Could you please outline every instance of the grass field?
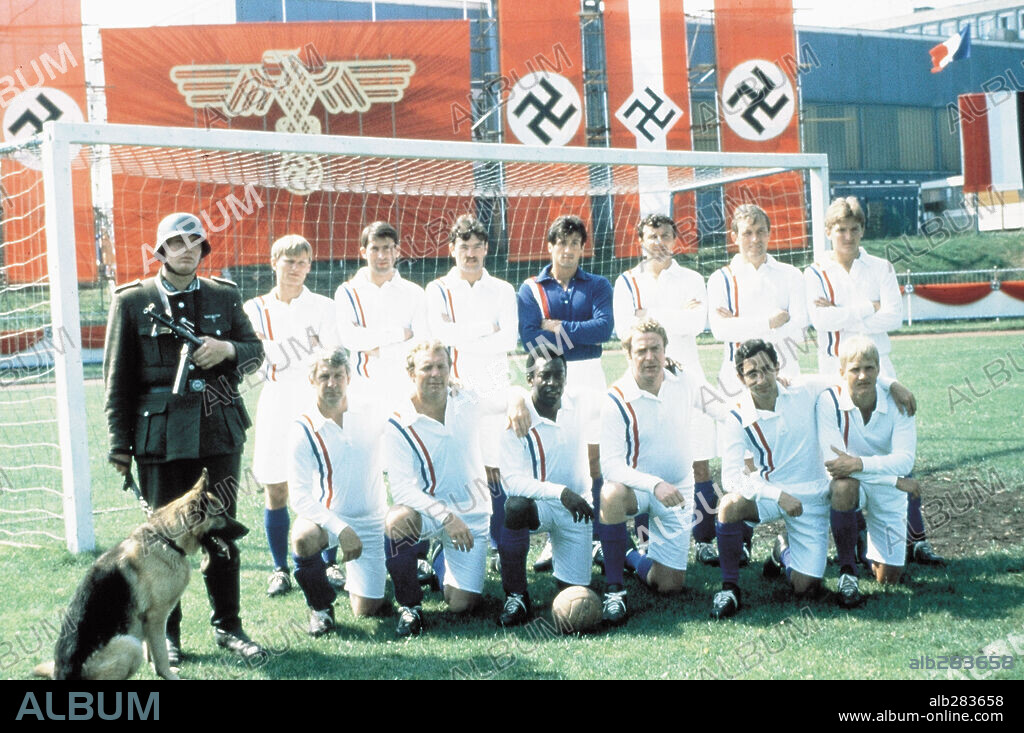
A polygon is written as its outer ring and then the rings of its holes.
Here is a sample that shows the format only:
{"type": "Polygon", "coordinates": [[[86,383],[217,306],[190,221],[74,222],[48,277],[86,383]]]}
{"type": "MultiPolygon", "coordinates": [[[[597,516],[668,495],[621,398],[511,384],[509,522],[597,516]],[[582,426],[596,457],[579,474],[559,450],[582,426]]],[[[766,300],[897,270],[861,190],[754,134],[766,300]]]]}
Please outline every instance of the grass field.
{"type": "MultiPolygon", "coordinates": [[[[917,475],[925,486],[924,512],[937,550],[952,557],[947,569],[912,566],[910,582],[889,589],[862,580],[869,602],[850,613],[827,601],[796,603],[781,583],[761,578],[760,567],[777,527],[759,527],[752,567],[740,572],[746,607],[735,619],[714,624],[708,617],[710,598],[719,585],[718,570],[691,563],[683,595],[656,598],[633,579],[628,580],[631,617],[626,627],[579,638],[556,637],[546,611],[556,589],[550,575],[530,576],[536,621],[507,633],[494,625],[502,596],[499,578],[489,574],[484,609],[470,618],[450,619],[435,593],[425,601],[427,631],[423,637],[401,642],[394,640],[394,618],[353,620],[345,598],[337,603],[340,631],[315,642],[304,635],[307,613],[299,591],[271,601],[264,594],[269,567],[262,527],[262,497],[253,481],[243,482],[239,515],[253,531],[243,542],[243,615],[248,631],[272,650],[268,663],[252,668],[241,667],[216,649],[207,622],[208,608],[198,572],[185,594],[183,677],[195,679],[482,678],[762,678],[923,679],[936,673],[910,668],[910,660],[924,656],[994,654],[1018,655],[1014,669],[992,673],[941,672],[939,678],[981,676],[1024,680],[1024,464],[1024,330],[986,333],[903,337],[894,340],[893,360],[919,400],[917,475]]],[[[0,602],[0,678],[24,679],[35,663],[50,657],[61,612],[93,556],[72,556],[51,540],[43,548],[5,547],[0,551],[0,571],[6,582],[0,602]]],[[[99,548],[104,550],[123,538],[142,517],[105,466],[100,382],[90,381],[87,398],[95,507],[114,510],[95,515],[99,548]]],[[[721,347],[702,347],[706,373],[715,374],[721,347]]],[[[614,379],[625,366],[621,354],[611,352],[604,361],[607,374],[614,379]]],[[[834,591],[838,569],[828,566],[825,585],[834,591]]],[[[807,351],[804,367],[812,367],[812,348],[807,351]]],[[[245,395],[254,407],[256,391],[245,395]]]]}

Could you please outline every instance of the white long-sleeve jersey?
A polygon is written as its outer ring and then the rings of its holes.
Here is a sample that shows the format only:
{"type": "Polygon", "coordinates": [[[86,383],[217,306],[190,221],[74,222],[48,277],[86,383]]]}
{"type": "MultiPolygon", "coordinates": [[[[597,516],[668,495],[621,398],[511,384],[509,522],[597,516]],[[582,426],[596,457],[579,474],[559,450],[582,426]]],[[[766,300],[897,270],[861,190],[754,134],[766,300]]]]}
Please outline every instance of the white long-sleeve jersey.
{"type": "Polygon", "coordinates": [[[610,387],[602,409],[600,451],[601,470],[605,480],[623,484],[635,490],[652,492],[659,482],[664,481],[683,489],[692,487],[694,482],[692,464],[694,459],[692,425],[692,410],[699,410],[717,419],[723,419],[727,413],[725,398],[704,380],[684,372],[674,375],[667,370],[657,396],[641,389],[629,371],[610,387]]]}
{"type": "Polygon", "coordinates": [[[503,409],[509,383],[508,354],[515,349],[518,332],[518,316],[515,291],[512,285],[484,271],[480,279],[472,285],[461,277],[456,267],[431,283],[426,287],[426,319],[431,335],[451,348],[452,362],[452,375],[468,388],[476,392],[493,409],[503,409]]]}
{"type": "Polygon", "coordinates": [[[479,444],[480,398],[469,390],[460,390],[456,396],[449,392],[443,424],[416,411],[410,400],[404,400],[397,411],[388,419],[381,442],[384,467],[387,471],[393,502],[413,509],[440,522],[452,511],[471,527],[486,524],[491,513],[491,501],[479,444]]]}
{"type": "Polygon", "coordinates": [[[287,303],[278,299],[276,287],[268,293],[246,301],[242,307],[264,345],[265,357],[261,373],[268,387],[277,384],[308,384],[308,355],[319,346],[330,348],[341,343],[336,327],[332,300],[303,287],[300,294],[287,303]]]}
{"type": "Polygon", "coordinates": [[[821,394],[817,401],[817,419],[820,449],[826,460],[835,457],[834,447],[862,459],[864,469],[851,475],[864,483],[895,486],[897,478],[906,476],[912,471],[916,453],[916,422],[914,418],[900,413],[887,388],[879,382],[876,386],[876,406],[866,425],[861,412],[853,403],[845,386],[831,387],[821,394]]]}
{"type": "Polygon", "coordinates": [[[529,397],[526,402],[531,414],[531,424],[528,434],[522,438],[517,437],[513,429],[509,427],[501,436],[499,467],[507,495],[535,499],[559,499],[564,487],[585,497],[589,496],[591,485],[588,457],[588,449],[584,431],[586,411],[578,409],[569,398],[563,396],[555,421],[539,415],[529,397]]]}
{"type": "Polygon", "coordinates": [[[288,443],[288,474],[289,504],[298,516],[312,521],[337,535],[348,525],[345,520],[370,519],[383,520],[387,510],[386,492],[383,481],[380,456],[380,438],[386,424],[387,414],[375,405],[351,406],[344,413],[341,426],[323,416],[314,400],[291,426],[288,443]]]}
{"type": "Polygon", "coordinates": [[[723,385],[740,385],[735,368],[735,353],[740,344],[749,339],[760,338],[772,343],[776,349],[780,363],[780,373],[787,377],[794,377],[799,374],[798,356],[804,343],[805,331],[808,324],[803,277],[795,267],[779,262],[770,254],[759,268],[754,268],[738,253],[728,266],[721,268],[711,275],[708,281],[708,318],[713,335],[725,343],[724,356],[720,376],[723,385]],[[781,309],[789,313],[789,321],[776,329],[769,328],[769,320],[781,309]],[[719,307],[732,313],[733,317],[722,317],[716,312],[719,307]]]}
{"type": "Polygon", "coordinates": [[[842,341],[854,335],[865,335],[873,340],[881,357],[887,357],[892,350],[888,332],[896,330],[902,325],[903,315],[902,299],[893,266],[887,260],[868,254],[862,247],[859,255],[852,263],[849,273],[831,254],[807,267],[804,272],[808,314],[817,332],[819,372],[823,374],[838,374],[838,355],[842,341]],[[828,306],[816,306],[814,301],[821,297],[833,304],[828,306]],[[876,311],[872,302],[880,302],[880,308],[876,311]]]}
{"type": "Polygon", "coordinates": [[[391,279],[379,287],[370,280],[368,268],[363,267],[347,282],[339,286],[335,294],[335,305],[339,333],[345,346],[352,352],[353,376],[358,379],[364,379],[383,389],[404,389],[408,384],[406,357],[410,348],[418,341],[428,337],[429,332],[424,315],[424,291],[417,284],[404,280],[396,270],[391,279]],[[406,327],[414,333],[409,340],[405,336],[406,327]]]}
{"type": "Polygon", "coordinates": [[[673,262],[655,278],[650,268],[642,263],[620,275],[615,281],[613,295],[613,312],[616,332],[622,339],[637,320],[636,310],[646,309],[646,317],[655,319],[665,328],[668,335],[666,354],[690,372],[703,375],[695,338],[707,327],[707,290],[703,277],[698,273],[673,262]],[[687,305],[693,299],[700,304],[692,308],[687,305]]]}

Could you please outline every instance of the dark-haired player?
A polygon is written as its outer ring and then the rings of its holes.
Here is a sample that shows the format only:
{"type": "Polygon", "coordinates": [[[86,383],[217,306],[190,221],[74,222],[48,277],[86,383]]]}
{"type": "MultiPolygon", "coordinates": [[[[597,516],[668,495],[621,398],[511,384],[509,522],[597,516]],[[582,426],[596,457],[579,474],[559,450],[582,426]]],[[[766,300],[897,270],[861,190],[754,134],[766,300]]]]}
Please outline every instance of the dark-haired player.
{"type": "Polygon", "coordinates": [[[562,355],[531,355],[526,356],[527,381],[531,389],[528,405],[532,421],[527,435],[521,438],[509,427],[502,437],[500,466],[506,494],[504,527],[499,544],[502,579],[506,600],[498,621],[505,626],[523,624],[530,618],[531,602],[527,591],[526,560],[530,531],[548,531],[551,537],[553,572],[559,586],[589,585],[591,577],[591,530],[588,524],[594,513],[585,496],[589,492],[590,482],[586,444],[583,435],[584,411],[563,394],[566,382],[566,361],[562,355]]]}

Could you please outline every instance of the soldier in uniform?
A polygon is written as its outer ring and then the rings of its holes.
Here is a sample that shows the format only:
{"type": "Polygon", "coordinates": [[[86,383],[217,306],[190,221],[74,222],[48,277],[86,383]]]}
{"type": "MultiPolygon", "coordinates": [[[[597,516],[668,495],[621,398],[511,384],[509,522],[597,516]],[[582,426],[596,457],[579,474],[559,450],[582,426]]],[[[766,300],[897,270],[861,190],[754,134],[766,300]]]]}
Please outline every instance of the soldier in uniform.
{"type": "MultiPolygon", "coordinates": [[[[237,388],[243,375],[257,371],[265,352],[242,308],[240,292],[232,281],[195,276],[200,262],[211,250],[200,220],[192,214],[178,212],[165,217],[158,225],[155,248],[162,266],[157,276],[118,287],[111,306],[104,353],[104,369],[110,460],[121,474],[129,473],[133,456],[138,466],[140,488],[148,504],[156,509],[185,494],[207,467],[211,482],[231,517],[235,517],[239,470],[246,430],[251,424],[237,388]],[[178,395],[171,392],[179,366],[182,343],[169,329],[157,326],[143,311],[151,305],[177,323],[185,321],[203,343],[192,351],[185,388],[178,395]]],[[[243,632],[240,619],[239,558],[236,550],[227,554],[207,553],[202,564],[217,644],[249,662],[265,658],[266,652],[243,632]]],[[[171,666],[179,666],[181,609],[179,604],[167,622],[167,642],[171,666]]]]}

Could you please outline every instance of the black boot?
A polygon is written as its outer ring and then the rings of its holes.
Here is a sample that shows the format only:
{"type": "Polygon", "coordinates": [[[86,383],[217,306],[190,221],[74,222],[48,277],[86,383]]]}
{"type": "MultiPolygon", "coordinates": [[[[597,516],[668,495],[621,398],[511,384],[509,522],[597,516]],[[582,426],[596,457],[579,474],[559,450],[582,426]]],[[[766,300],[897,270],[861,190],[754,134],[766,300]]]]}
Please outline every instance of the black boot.
{"type": "Polygon", "coordinates": [[[183,656],[181,649],[181,643],[180,626],[182,618],[182,611],[180,601],[172,611],[167,620],[165,636],[168,655],[169,666],[174,667],[180,667],[183,656]]]}
{"type": "Polygon", "coordinates": [[[219,555],[209,555],[204,558],[202,569],[208,596],[211,606],[211,622],[214,627],[216,643],[251,664],[263,664],[267,658],[267,653],[260,645],[249,638],[243,630],[239,614],[240,606],[240,562],[236,551],[229,559],[219,555]]]}

